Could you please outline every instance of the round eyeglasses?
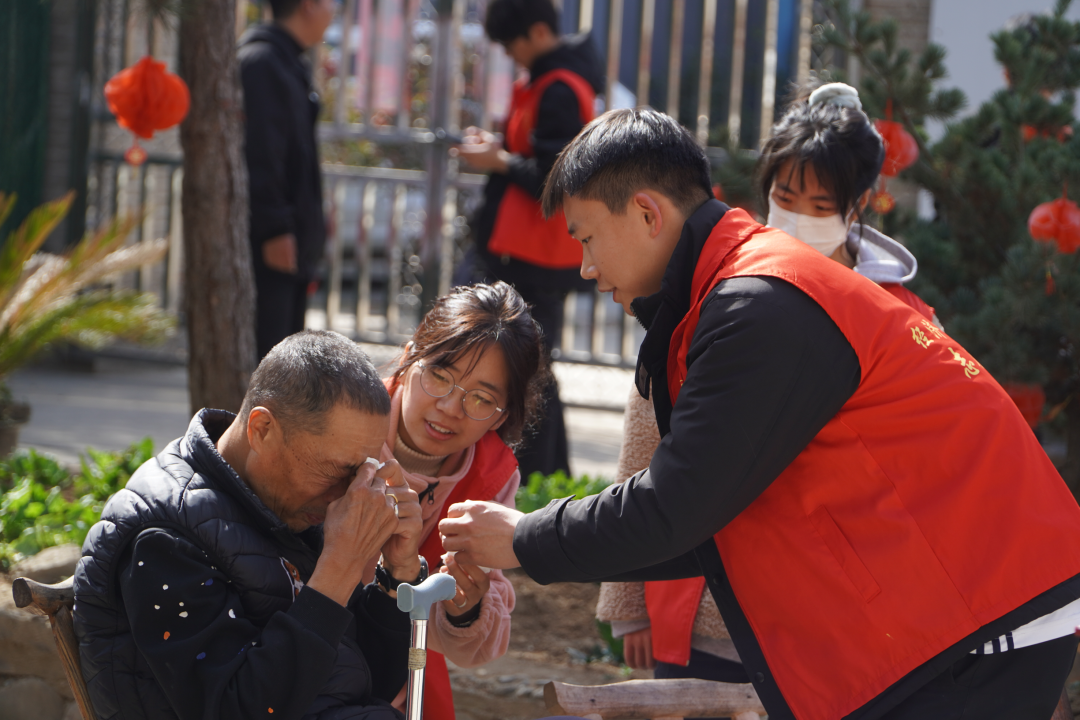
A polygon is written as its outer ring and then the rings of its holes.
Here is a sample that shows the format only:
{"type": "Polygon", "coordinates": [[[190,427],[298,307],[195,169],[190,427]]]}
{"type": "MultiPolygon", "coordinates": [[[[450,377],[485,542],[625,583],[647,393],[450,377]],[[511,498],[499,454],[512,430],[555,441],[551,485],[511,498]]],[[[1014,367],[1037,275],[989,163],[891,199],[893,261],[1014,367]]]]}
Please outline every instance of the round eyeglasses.
{"type": "Polygon", "coordinates": [[[463,390],[462,406],[465,413],[469,418],[479,421],[490,419],[496,412],[504,412],[503,408],[498,407],[495,398],[489,393],[480,389],[468,390],[456,384],[453,374],[444,368],[427,365],[419,361],[417,364],[421,370],[420,383],[423,390],[430,396],[437,398],[448,397],[456,388],[463,390]]]}

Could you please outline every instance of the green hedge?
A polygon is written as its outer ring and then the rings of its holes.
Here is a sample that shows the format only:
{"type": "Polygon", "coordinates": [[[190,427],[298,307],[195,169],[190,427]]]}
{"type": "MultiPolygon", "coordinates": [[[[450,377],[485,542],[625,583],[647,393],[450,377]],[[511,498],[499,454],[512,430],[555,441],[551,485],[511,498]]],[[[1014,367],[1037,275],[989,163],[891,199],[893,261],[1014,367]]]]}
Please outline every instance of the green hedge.
{"type": "Polygon", "coordinates": [[[539,472],[532,473],[526,482],[518,490],[515,499],[517,509],[526,513],[545,507],[551,500],[574,496],[580,498],[598,494],[612,482],[603,478],[594,478],[586,475],[576,478],[565,475],[561,470],[552,475],[546,476],[539,472]]]}
{"type": "Polygon", "coordinates": [[[10,458],[0,462],[0,566],[6,569],[16,562],[47,547],[69,543],[81,544],[90,528],[99,518],[106,500],[126,484],[132,473],[153,454],[152,439],[146,438],[122,452],[104,452],[88,449],[78,472],[72,473],[66,470],[53,458],[34,450],[20,451],[10,458]]]}

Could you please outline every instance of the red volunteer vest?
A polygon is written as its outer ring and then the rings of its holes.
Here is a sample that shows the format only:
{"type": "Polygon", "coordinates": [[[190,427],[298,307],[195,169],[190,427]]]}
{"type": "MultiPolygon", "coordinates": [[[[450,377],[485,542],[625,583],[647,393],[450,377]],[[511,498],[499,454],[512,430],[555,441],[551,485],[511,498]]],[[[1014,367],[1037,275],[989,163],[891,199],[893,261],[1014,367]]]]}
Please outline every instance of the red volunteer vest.
{"type": "Polygon", "coordinates": [[[785,699],[799,720],[832,720],[858,709],[911,671],[983,626],[1080,572],[1080,509],[1013,403],[994,379],[954,340],[884,290],[787,235],[754,222],[743,210],[730,210],[713,230],[694,271],[690,311],[672,336],[667,372],[673,400],[687,376],[686,358],[704,298],[719,281],[735,276],[771,276],[800,287],[829,314],[858,354],[862,375],[856,392],[781,475],[714,538],[732,588],[785,699]]]}
{"type": "MultiPolygon", "coordinates": [[[[667,581],[653,581],[645,583],[645,599],[651,627],[653,656],[656,660],[682,666],[690,664],[693,626],[706,584],[704,577],[667,581]]],[[[917,295],[898,283],[884,283],[881,287],[929,320],[934,319],[934,309],[923,301],[917,295]]]]}
{"type": "MultiPolygon", "coordinates": [[[[513,452],[493,430],[487,433],[476,443],[474,457],[469,470],[450,493],[440,509],[435,527],[421,545],[419,551],[433,573],[442,565],[443,546],[437,528],[438,522],[445,518],[451,505],[466,500],[491,501],[506,484],[518,464],[513,452]]],[[[424,702],[424,720],[455,720],[453,698],[446,661],[442,654],[428,649],[425,677],[424,702]]],[[[396,390],[397,384],[392,377],[383,382],[391,396],[396,390]]]]}
{"type": "Polygon", "coordinates": [[[899,283],[883,283],[880,286],[895,297],[915,310],[927,319],[932,321],[935,313],[934,308],[928,305],[914,293],[899,283]]]}
{"type": "MultiPolygon", "coordinates": [[[[516,184],[509,183],[502,198],[487,249],[496,256],[508,256],[538,266],[553,269],[567,269],[580,267],[582,256],[581,245],[568,234],[564,216],[561,210],[549,220],[544,220],[538,200],[516,184]]],[[[592,121],[595,95],[592,87],[583,77],[565,69],[557,69],[543,75],[532,83],[518,81],[514,86],[505,135],[505,147],[510,152],[530,158],[534,154],[531,135],[535,127],[539,104],[544,91],[554,82],[563,82],[571,88],[577,97],[582,123],[592,121]]]]}

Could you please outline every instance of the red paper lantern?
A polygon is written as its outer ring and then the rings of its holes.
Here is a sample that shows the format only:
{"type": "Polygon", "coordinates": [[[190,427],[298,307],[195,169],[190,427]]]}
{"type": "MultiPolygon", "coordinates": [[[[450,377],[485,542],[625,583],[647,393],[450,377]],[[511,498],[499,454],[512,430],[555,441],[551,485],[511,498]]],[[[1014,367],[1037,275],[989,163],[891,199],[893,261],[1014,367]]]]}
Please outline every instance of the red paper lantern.
{"type": "MultiPolygon", "coordinates": [[[[104,92],[110,111],[115,115],[120,126],[129,130],[139,137],[148,139],[153,138],[154,132],[170,128],[182,121],[188,111],[190,104],[189,90],[181,78],[165,70],[165,64],[146,55],[131,67],[120,71],[105,84],[104,92]]],[[[147,156],[135,139],[134,146],[124,155],[131,164],[141,164],[147,156]]]]}
{"type": "Polygon", "coordinates": [[[881,172],[884,176],[895,177],[903,170],[912,165],[919,158],[919,149],[915,138],[905,130],[902,124],[891,120],[875,120],[875,126],[884,141],[886,157],[881,172]]]}
{"type": "Polygon", "coordinates": [[[1029,142],[1038,137],[1048,138],[1053,137],[1060,143],[1065,143],[1073,134],[1073,129],[1071,125],[1064,125],[1055,129],[1044,127],[1040,129],[1028,124],[1024,124],[1020,126],[1024,142],[1029,142]]]}
{"type": "Polygon", "coordinates": [[[1013,383],[1006,383],[1001,386],[1017,406],[1025,420],[1033,429],[1040,423],[1045,402],[1045,395],[1043,389],[1037,385],[1013,383]]]}
{"type": "Polygon", "coordinates": [[[887,214],[891,212],[895,209],[896,202],[894,197],[887,191],[883,189],[881,191],[875,192],[872,196],[870,201],[871,209],[878,214],[887,214]]]}
{"type": "Polygon", "coordinates": [[[1042,242],[1055,242],[1060,252],[1070,254],[1080,249],[1080,208],[1074,203],[1063,197],[1050,202],[1040,204],[1030,213],[1028,224],[1029,232],[1034,240],[1042,242]]]}

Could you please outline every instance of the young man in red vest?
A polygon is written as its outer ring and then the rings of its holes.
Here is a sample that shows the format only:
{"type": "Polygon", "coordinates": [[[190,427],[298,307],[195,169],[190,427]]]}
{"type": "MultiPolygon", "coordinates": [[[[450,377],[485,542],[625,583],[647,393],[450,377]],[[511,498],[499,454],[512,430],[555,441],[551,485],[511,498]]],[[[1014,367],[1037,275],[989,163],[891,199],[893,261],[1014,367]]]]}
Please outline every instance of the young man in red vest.
{"type": "Polygon", "coordinates": [[[663,439],[648,469],[590,499],[557,501],[530,516],[480,502],[455,505],[440,526],[445,544],[463,562],[502,568],[520,566],[537,582],[706,578],[753,684],[771,719],[825,720],[837,718],[1050,718],[1075,655],[1080,592],[1080,510],[1011,400],[964,347],[886,291],[786,235],[709,198],[708,164],[702,151],[675,121],[649,109],[610,112],[587,127],[558,159],[544,194],[545,211],[564,208],[570,231],[583,245],[582,275],[594,280],[649,330],[639,355],[638,387],[651,395],[663,439]]]}
{"type": "MultiPolygon", "coordinates": [[[[540,192],[557,155],[593,117],[595,99],[604,82],[603,67],[589,35],[558,36],[558,14],[551,0],[490,0],[484,26],[491,40],[501,44],[514,62],[530,74],[515,85],[501,146],[491,134],[471,127],[464,144],[457,149],[458,156],[474,168],[490,172],[483,203],[472,222],[482,279],[499,279],[514,285],[531,307],[532,316],[541,325],[549,352],[562,331],[564,299],[571,289],[592,290],[578,275],[581,259],[581,246],[568,234],[563,217],[543,218],[539,202],[540,192]]],[[[539,431],[518,456],[523,478],[536,470],[549,475],[559,469],[569,473],[568,446],[557,389],[553,389],[546,403],[539,431]]]]}

